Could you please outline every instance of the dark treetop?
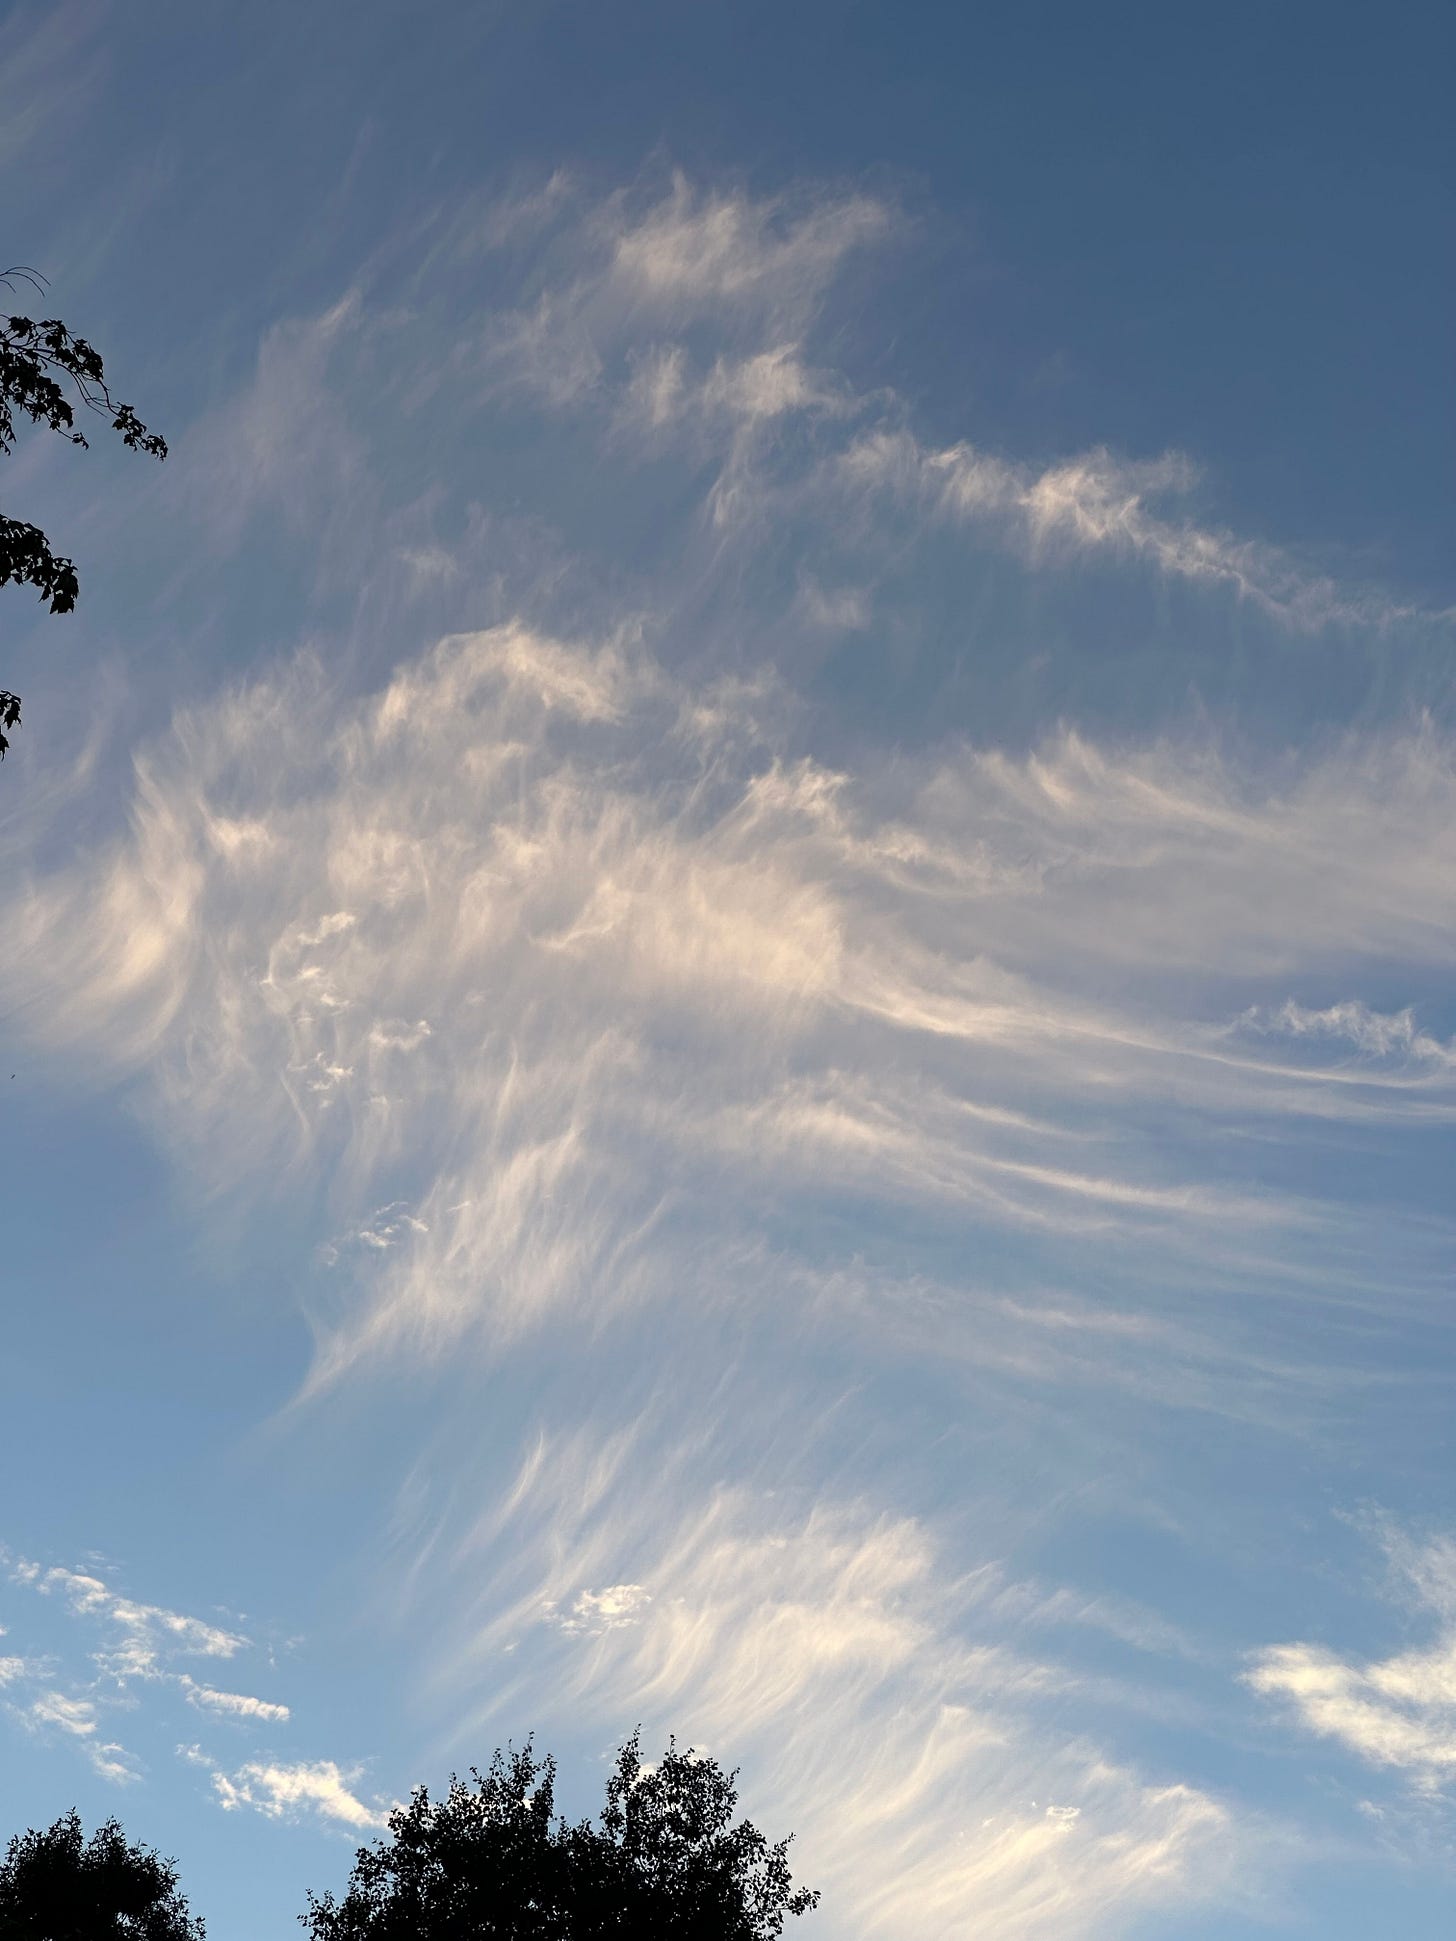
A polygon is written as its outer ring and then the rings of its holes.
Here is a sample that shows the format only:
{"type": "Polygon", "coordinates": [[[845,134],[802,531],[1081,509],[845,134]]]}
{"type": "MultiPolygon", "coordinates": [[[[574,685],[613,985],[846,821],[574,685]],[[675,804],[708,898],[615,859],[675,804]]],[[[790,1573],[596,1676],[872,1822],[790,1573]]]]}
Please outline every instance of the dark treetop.
{"type": "Polygon", "coordinates": [[[608,1941],[767,1941],[782,1934],[784,1918],[812,1909],[819,1896],[791,1885],[786,1840],[772,1846],[748,1821],[735,1823],[736,1775],[673,1744],[656,1768],[643,1767],[636,1733],[619,1754],[598,1820],[571,1824],[554,1813],[555,1763],[526,1749],[496,1754],[486,1774],[452,1780],[444,1800],[432,1802],[423,1788],[390,1816],[390,1837],[358,1852],[343,1900],[312,1897],[303,1921],[312,1941],[608,1941]]]}
{"type": "Polygon", "coordinates": [[[44,1832],[31,1831],[13,1838],[0,1865],[0,1941],[204,1941],[204,1924],[190,1913],[178,1889],[175,1866],[141,1845],[129,1846],[118,1823],[108,1820],[86,1842],[78,1815],[73,1810],[44,1832]]]}

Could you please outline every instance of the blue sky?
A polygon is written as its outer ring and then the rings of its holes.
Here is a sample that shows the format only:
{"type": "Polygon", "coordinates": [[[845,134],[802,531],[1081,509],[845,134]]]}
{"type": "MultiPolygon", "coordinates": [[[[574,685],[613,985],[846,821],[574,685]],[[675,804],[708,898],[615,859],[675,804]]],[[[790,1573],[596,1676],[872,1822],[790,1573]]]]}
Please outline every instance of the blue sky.
{"type": "Polygon", "coordinates": [[[173,1852],[216,1941],[281,1932],[403,1794],[534,1730],[584,1810],[624,1732],[679,1733],[742,1768],[745,1803],[823,1890],[822,1938],[1445,1934],[1456,1828],[1456,1520],[1451,1513],[1450,1154],[1456,1087],[1449,326],[1447,22],[1437,8],[709,5],[31,7],[0,15],[0,129],[10,260],[34,264],[173,449],[166,465],[30,442],[6,465],[4,503],[77,557],[83,602],[64,622],[6,595],[3,672],[27,709],[0,783],[5,1352],[0,1368],[0,1825],[39,1824],[73,1803],[173,1852]]]}

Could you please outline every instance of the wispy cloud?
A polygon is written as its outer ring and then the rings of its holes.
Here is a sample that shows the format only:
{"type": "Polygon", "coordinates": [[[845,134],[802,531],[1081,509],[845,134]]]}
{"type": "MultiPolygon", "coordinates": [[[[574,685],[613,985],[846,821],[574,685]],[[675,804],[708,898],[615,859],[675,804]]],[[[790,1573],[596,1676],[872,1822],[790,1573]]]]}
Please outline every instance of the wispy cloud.
{"type": "Polygon", "coordinates": [[[493,391],[521,391],[560,411],[635,392],[651,421],[662,409],[676,417],[692,394],[701,408],[770,416],[792,402],[807,402],[815,387],[797,363],[797,339],[812,322],[845,258],[888,237],[897,222],[891,207],[868,195],[827,191],[767,197],[697,188],[679,173],[669,182],[584,203],[563,180],[558,195],[516,196],[469,219],[492,247],[526,244],[538,227],[551,233],[538,295],[491,318],[473,342],[459,346],[452,367],[493,391]],[[696,381],[686,378],[685,348],[673,335],[705,319],[754,345],[741,360],[727,355],[696,381]]]}
{"type": "Polygon", "coordinates": [[[131,1599],[93,1572],[40,1564],[0,1549],[0,1562],[11,1585],[61,1608],[68,1626],[81,1625],[83,1636],[100,1628],[102,1641],[83,1653],[81,1667],[63,1637],[51,1625],[44,1654],[0,1657],[0,1679],[12,1715],[31,1730],[60,1733],[78,1742],[92,1766],[106,1779],[124,1783],[138,1778],[142,1767],[134,1754],[102,1736],[103,1720],[120,1709],[134,1714],[141,1703],[151,1712],[170,1694],[179,1691],[190,1705],[210,1718],[242,1725],[275,1726],[290,1721],[288,1705],[212,1686],[177,1666],[178,1658],[233,1659],[251,1650],[250,1640],[240,1633],[172,1609],[131,1599]]]}
{"type": "Polygon", "coordinates": [[[774,315],[801,314],[819,299],[848,252],[884,238],[893,218],[885,203],[864,195],[751,198],[742,193],[698,192],[682,174],[675,175],[668,195],[637,216],[626,198],[614,198],[595,220],[610,239],[612,272],[639,301],[672,310],[698,310],[725,304],[750,306],[774,315]]]}
{"type": "Polygon", "coordinates": [[[1174,578],[1226,587],[1292,627],[1314,630],[1338,622],[1370,626],[1416,617],[1416,609],[1384,596],[1342,586],[1326,574],[1312,572],[1272,545],[1209,527],[1161,509],[1166,501],[1186,495],[1197,481],[1197,469],[1185,454],[1170,453],[1153,460],[1127,460],[1103,448],[1083,453],[1038,470],[962,444],[938,449],[925,446],[910,432],[894,427],[869,430],[845,450],[839,463],[843,480],[854,490],[893,496],[947,522],[978,525],[999,533],[1039,562],[1054,563],[1059,556],[1102,555],[1145,563],[1174,578]]]}
{"type": "Polygon", "coordinates": [[[1456,1045],[1420,1028],[1409,1006],[1395,1013],[1383,1013],[1356,999],[1314,1009],[1289,1000],[1275,1010],[1252,1011],[1244,1021],[1253,1030],[1274,1034],[1284,1033],[1294,1040],[1342,1043],[1358,1058],[1378,1060],[1419,1073],[1423,1069],[1442,1074],[1456,1065],[1456,1045]]]}
{"type": "Polygon", "coordinates": [[[261,1699],[254,1696],[221,1690],[201,1684],[185,1676],[181,1680],[189,1702],[200,1709],[220,1716],[272,1724],[287,1722],[291,1711],[286,1705],[261,1699]]]}
{"type": "Polygon", "coordinates": [[[646,1606],[651,1603],[651,1593],[639,1584],[615,1584],[596,1590],[587,1589],[579,1592],[565,1612],[554,1612],[549,1602],[543,1609],[565,1633],[592,1635],[641,1622],[646,1606]]]}
{"type": "Polygon", "coordinates": [[[79,1742],[86,1759],[98,1776],[113,1783],[126,1785],[140,1777],[138,1761],[118,1742],[100,1737],[98,1705],[91,1700],[49,1688],[42,1688],[21,1715],[26,1724],[42,1732],[57,1731],[79,1742]]]}
{"type": "Polygon", "coordinates": [[[13,167],[28,147],[74,129],[74,118],[84,110],[98,83],[103,62],[97,31],[106,10],[102,0],[65,0],[64,4],[49,6],[21,6],[8,11],[0,36],[0,162],[13,167]]]}
{"type": "MultiPolygon", "coordinates": [[[[307,659],[183,722],[142,761],[127,836],[36,884],[11,924],[14,981],[44,962],[36,1030],[126,1068],[147,1061],[160,1121],[211,1185],[250,1191],[303,1165],[329,1169],[341,1194],[351,1293],[320,1319],[320,1377],[389,1347],[431,1356],[486,1326],[497,1346],[562,1311],[660,1298],[680,1275],[686,1205],[703,1240],[719,1203],[737,1227],[758,1193],[842,1191],[888,1207],[939,1202],[1028,1233],[1102,1235],[1197,1256],[1209,1225],[1309,1237],[1346,1214],[1225,1166],[1222,1127],[1255,1116],[1335,1125],[1456,1109],[1451,1070],[1418,1025],[1378,1027],[1368,999],[1312,1007],[1291,994],[1303,979],[1386,982],[1392,960],[1418,978],[1451,961],[1451,860],[1442,832],[1456,806],[1456,763],[1436,731],[1337,746],[1273,776],[1240,770],[1199,745],[1116,750],[1064,733],[1022,758],[958,745],[851,777],[764,739],[756,704],[686,685],[626,635],[575,646],[518,622],[445,641],[357,703],[340,705],[307,659]],[[1336,1019],[1410,1053],[1351,1065],[1331,1031],[1336,1019]],[[1182,1112],[1176,1149],[1152,1127],[1173,1098],[1182,1112]]],[[[136,1636],[164,1624],[76,1585],[136,1636]]]]}
{"type": "Polygon", "coordinates": [[[675,1501],[679,1478],[644,1488],[629,1438],[604,1443],[584,1434],[534,1448],[499,1514],[468,1540],[470,1564],[498,1564],[497,1614],[437,1671],[442,1687],[488,1686],[509,1665],[509,1684],[485,1703],[518,1708],[552,1687],[605,1723],[641,1715],[746,1763],[754,1812],[795,1815],[797,1871],[823,1887],[835,1931],[867,1936],[956,1936],[972,1925],[1010,1936],[1106,1932],[1106,1921],[1207,1893],[1247,1836],[1225,1807],[1192,1788],[1148,1785],[1082,1743],[1067,1744],[1039,1720],[1038,1705],[1066,1701],[1072,1682],[1058,1665],[975,1634],[1001,1595],[1006,1636],[1024,1635],[1030,1611],[1044,1605],[1043,1623],[1076,1622],[1073,1602],[955,1579],[927,1527],[853,1503],[822,1499],[809,1508],[734,1487],[675,1501]],[[591,1577],[626,1562],[635,1580],[594,1593],[591,1577]]]}
{"type": "Polygon", "coordinates": [[[121,1677],[146,1676],[159,1668],[164,1658],[175,1653],[229,1658],[247,1645],[248,1639],[200,1619],[159,1606],[140,1603],[121,1595],[103,1580],[91,1574],[59,1566],[47,1567],[0,1552],[12,1583],[24,1586],[43,1596],[60,1595],[75,1614],[104,1622],[113,1630],[113,1639],[98,1656],[105,1668],[121,1677]]]}
{"type": "Polygon", "coordinates": [[[52,1724],[76,1736],[89,1736],[96,1731],[95,1708],[89,1701],[73,1698],[56,1691],[48,1691],[41,1694],[31,1705],[31,1716],[42,1723],[52,1724]]]}
{"type": "MultiPolygon", "coordinates": [[[[1283,626],[1311,633],[1332,625],[1381,629],[1405,621],[1448,620],[1304,562],[1278,546],[1177,511],[1199,483],[1198,466],[1186,453],[1129,458],[1101,445],[1036,467],[963,441],[940,446],[913,428],[907,403],[882,387],[861,388],[814,350],[813,340],[837,278],[862,253],[904,245],[914,226],[891,202],[864,193],[827,188],[764,196],[695,185],[682,173],[592,202],[559,171],[544,187],[465,213],[446,259],[470,254],[471,235],[493,250],[511,245],[531,299],[496,311],[455,347],[432,382],[464,383],[482,396],[524,395],[550,409],[595,419],[608,438],[634,432],[657,446],[674,436],[720,467],[703,506],[718,531],[804,513],[831,528],[853,518],[854,501],[872,509],[860,523],[867,541],[888,503],[932,524],[974,526],[1043,570],[1093,555],[1232,593],[1283,626]],[[787,421],[813,419],[815,438],[784,438],[787,421]]],[[[439,245],[426,258],[429,277],[439,276],[443,254],[439,245]]]]}
{"type": "Polygon", "coordinates": [[[272,1819],[314,1818],[327,1824],[356,1831],[374,1830],[386,1824],[389,1807],[365,1802],[353,1789],[360,1777],[359,1768],[345,1769],[328,1760],[290,1763],[250,1761],[229,1773],[220,1768],[194,1745],[177,1748],[183,1759],[210,1769],[214,1792],[224,1811],[232,1812],[246,1808],[272,1819]]]}
{"type": "Polygon", "coordinates": [[[1246,1678],[1254,1690],[1285,1705],[1308,1731],[1338,1741],[1364,1761],[1405,1773],[1421,1789],[1444,1788],[1456,1771],[1456,1542],[1443,1536],[1416,1543],[1395,1531],[1386,1531],[1386,1545],[1393,1576],[1409,1615],[1423,1617],[1436,1628],[1436,1642],[1379,1659],[1356,1659],[1317,1643],[1299,1642],[1270,1647],[1261,1652],[1246,1678]]]}
{"type": "Polygon", "coordinates": [[[279,322],[263,337],[250,383],[241,392],[201,422],[173,462],[160,489],[171,500],[177,520],[206,526],[213,551],[238,548],[254,520],[262,516],[281,520],[288,531],[308,534],[325,571],[356,562],[367,516],[376,506],[366,462],[367,439],[349,418],[330,379],[331,368],[357,346],[363,326],[360,294],[351,289],[321,314],[279,322]],[[316,517],[321,507],[330,508],[328,536],[319,532],[316,517]]]}

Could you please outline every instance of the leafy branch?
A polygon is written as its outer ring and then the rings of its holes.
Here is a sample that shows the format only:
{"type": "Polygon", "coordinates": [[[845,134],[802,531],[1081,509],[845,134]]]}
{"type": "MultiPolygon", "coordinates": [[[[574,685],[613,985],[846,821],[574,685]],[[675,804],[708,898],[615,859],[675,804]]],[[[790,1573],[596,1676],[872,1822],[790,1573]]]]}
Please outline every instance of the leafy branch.
{"type": "MultiPolygon", "coordinates": [[[[117,399],[110,389],[101,355],[87,339],[74,335],[59,318],[35,320],[20,313],[0,319],[0,456],[13,452],[19,419],[42,425],[83,449],[89,442],[77,424],[76,407],[110,419],[110,426],[128,448],[162,460],[168,455],[166,439],[148,429],[130,404],[117,399]]],[[[72,559],[55,552],[44,532],[36,526],[0,515],[0,586],[12,583],[32,585],[53,614],[73,611],[80,588],[72,559]]],[[[3,730],[18,725],[20,704],[17,696],[0,689],[0,760],[10,744],[3,730]]],[[[0,284],[13,291],[19,279],[44,296],[45,282],[33,269],[16,266],[0,273],[0,284]]]]}

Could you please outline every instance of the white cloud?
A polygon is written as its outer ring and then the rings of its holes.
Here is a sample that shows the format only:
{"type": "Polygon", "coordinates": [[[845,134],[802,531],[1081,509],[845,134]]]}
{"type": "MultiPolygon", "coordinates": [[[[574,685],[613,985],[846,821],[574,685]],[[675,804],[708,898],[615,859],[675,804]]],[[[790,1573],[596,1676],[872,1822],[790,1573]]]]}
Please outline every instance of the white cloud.
{"type": "MultiPolygon", "coordinates": [[[[429,656],[397,673],[380,698],[370,728],[380,746],[387,748],[398,738],[419,742],[446,728],[452,718],[478,710],[482,701],[501,693],[508,706],[514,701],[586,723],[618,721],[629,701],[653,679],[649,664],[629,658],[625,643],[610,642],[590,653],[544,636],[518,621],[482,632],[446,638],[429,656]]],[[[344,920],[331,919],[342,929],[344,920]]]]}
{"type": "Polygon", "coordinates": [[[732,417],[753,421],[775,417],[812,406],[833,404],[832,396],[802,363],[796,346],[786,344],[731,363],[720,359],[706,379],[703,391],[705,408],[726,410],[732,417]]]}
{"type": "Polygon", "coordinates": [[[700,193],[679,173],[667,195],[637,216],[626,199],[614,198],[596,220],[612,243],[612,280],[640,304],[685,315],[724,305],[751,306],[779,316],[804,314],[814,305],[848,253],[885,238],[893,218],[884,203],[866,196],[825,197],[796,205],[782,196],[756,200],[742,194],[700,193]]]}
{"type": "MultiPolygon", "coordinates": [[[[102,1736],[107,1713],[124,1708],[146,1722],[178,1693],[201,1718],[250,1729],[290,1723],[288,1705],[247,1693],[221,1689],[172,1666],[176,1656],[232,1659],[250,1645],[244,1636],[170,1609],[121,1597],[101,1576],[62,1567],[48,1568],[0,1550],[11,1581],[46,1598],[59,1597],[72,1617],[101,1624],[121,1635],[89,1654],[88,1678],[70,1680],[68,1690],[53,1681],[54,1659],[0,1658],[0,1681],[13,1715],[32,1730],[60,1732],[73,1741],[101,1777],[119,1784],[139,1778],[141,1762],[124,1747],[102,1736]]],[[[184,1748],[186,1758],[209,1771],[225,1808],[251,1807],[272,1819],[306,1813],[356,1828],[382,1825],[385,1811],[349,1790],[359,1774],[329,1761],[280,1762],[265,1758],[249,1761],[230,1773],[200,1745],[184,1748]]]]}
{"type": "Polygon", "coordinates": [[[1436,1621],[1437,1637],[1432,1645],[1404,1650],[1384,1659],[1356,1660],[1319,1644],[1300,1642],[1270,1647],[1260,1653],[1246,1680],[1260,1694],[1284,1702],[1307,1730],[1338,1741],[1369,1763],[1402,1771],[1425,1789],[1446,1785],[1456,1773],[1456,1541],[1437,1537],[1419,1545],[1387,1532],[1387,1548],[1396,1578],[1413,1610],[1436,1621]]]}
{"type": "Polygon", "coordinates": [[[646,1606],[651,1603],[651,1595],[643,1586],[636,1584],[615,1584],[599,1590],[583,1590],[572,1600],[569,1610],[564,1612],[548,1607],[551,1619],[563,1633],[595,1635],[634,1624],[640,1621],[646,1606]]]}
{"type": "Polygon", "coordinates": [[[389,1808],[366,1803],[351,1789],[360,1776],[359,1769],[343,1769],[331,1760],[288,1764],[253,1760],[230,1773],[214,1769],[212,1783],[224,1811],[232,1811],[247,1807],[269,1818],[297,1818],[310,1815],[324,1821],[357,1830],[373,1830],[386,1824],[389,1808]]]}
{"type": "Polygon", "coordinates": [[[1270,1033],[1284,1033],[1295,1039],[1341,1040],[1363,1057],[1398,1060],[1444,1072],[1456,1067],[1456,1046],[1419,1028],[1409,1007],[1395,1013],[1381,1013],[1359,1000],[1348,1000],[1321,1008],[1308,1008],[1291,999],[1276,1009],[1253,1010],[1244,1021],[1253,1029],[1270,1033]]]}
{"type": "MultiPolygon", "coordinates": [[[[894,216],[884,203],[860,194],[754,198],[742,193],[700,192],[678,174],[664,194],[619,194],[583,210],[551,239],[552,276],[530,302],[492,316],[448,362],[487,393],[525,392],[556,411],[602,402],[633,387],[649,421],[675,415],[690,388],[698,407],[752,418],[817,401],[818,384],[798,363],[796,340],[813,319],[832,280],[849,255],[890,235],[894,216]],[[666,336],[706,320],[731,337],[747,337],[744,351],[724,354],[707,378],[682,387],[685,351],[666,336]]],[[[536,214],[565,212],[571,200],[564,192],[536,214]]],[[[477,224],[482,233],[492,226],[488,215],[477,224]]]]}
{"type": "Polygon", "coordinates": [[[114,1741],[93,1741],[87,1742],[87,1756],[93,1768],[99,1776],[113,1783],[125,1785],[139,1780],[143,1776],[139,1762],[125,1747],[114,1741]]]}
{"type": "Polygon", "coordinates": [[[940,449],[924,446],[905,429],[883,427],[866,432],[843,453],[838,465],[846,486],[872,494],[889,493],[948,521],[983,524],[1002,533],[1037,559],[1054,558],[1059,550],[1142,560],[1174,578],[1225,586],[1289,625],[1312,630],[1337,622],[1379,626],[1413,615],[1415,610],[1390,600],[1345,589],[1326,575],[1309,572],[1277,548],[1157,511],[1160,502],[1189,492],[1197,471],[1186,455],[1171,453],[1153,460],[1126,460],[1101,447],[1037,470],[961,444],[940,449]]]}
{"type": "Polygon", "coordinates": [[[829,380],[805,366],[797,345],[786,344],[738,358],[720,357],[701,378],[694,373],[682,345],[658,346],[635,362],[624,400],[623,421],[653,432],[690,420],[712,427],[715,422],[750,429],[801,411],[836,412],[846,407],[829,380]]]}
{"type": "Polygon", "coordinates": [[[285,1723],[290,1717],[290,1709],[285,1705],[248,1695],[225,1691],[199,1684],[184,1675],[182,1681],[189,1703],[204,1711],[223,1716],[264,1723],[285,1723]]]}
{"type": "Polygon", "coordinates": [[[64,1690],[58,1682],[70,1654],[55,1647],[42,1658],[0,1657],[0,1686],[16,1696],[8,1709],[21,1723],[33,1729],[58,1731],[75,1741],[95,1770],[111,1782],[126,1783],[140,1776],[140,1762],[126,1748],[101,1736],[106,1717],[119,1709],[150,1720],[176,1692],[205,1717],[250,1726],[285,1724],[290,1718],[289,1707],[257,1696],[220,1689],[175,1668],[176,1658],[230,1659],[249,1648],[248,1638],[175,1610],[126,1598],[93,1572],[43,1566],[0,1549],[0,1557],[11,1582],[46,1599],[59,1600],[69,1619],[102,1627],[102,1643],[84,1653],[84,1667],[75,1667],[64,1690]]]}
{"type": "Polygon", "coordinates": [[[25,1710],[25,1722],[39,1730],[54,1729],[77,1741],[88,1762],[101,1778],[116,1784],[126,1784],[140,1778],[139,1763],[127,1749],[115,1741],[104,1740],[98,1736],[100,1722],[97,1704],[91,1700],[51,1688],[41,1690],[25,1710]]]}
{"type": "Polygon", "coordinates": [[[100,1620],[113,1626],[119,1637],[99,1656],[108,1671],[119,1677],[146,1676],[156,1669],[169,1653],[229,1658],[249,1643],[245,1638],[206,1621],[159,1606],[140,1603],[120,1595],[98,1577],[59,1566],[44,1570],[24,1559],[8,1559],[12,1579],[46,1595],[59,1591],[75,1614],[100,1620]]]}
{"type": "Polygon", "coordinates": [[[96,1732],[96,1707],[91,1701],[73,1697],[55,1690],[41,1692],[30,1707],[31,1716],[40,1724],[53,1725],[72,1735],[88,1737],[96,1732]]]}

